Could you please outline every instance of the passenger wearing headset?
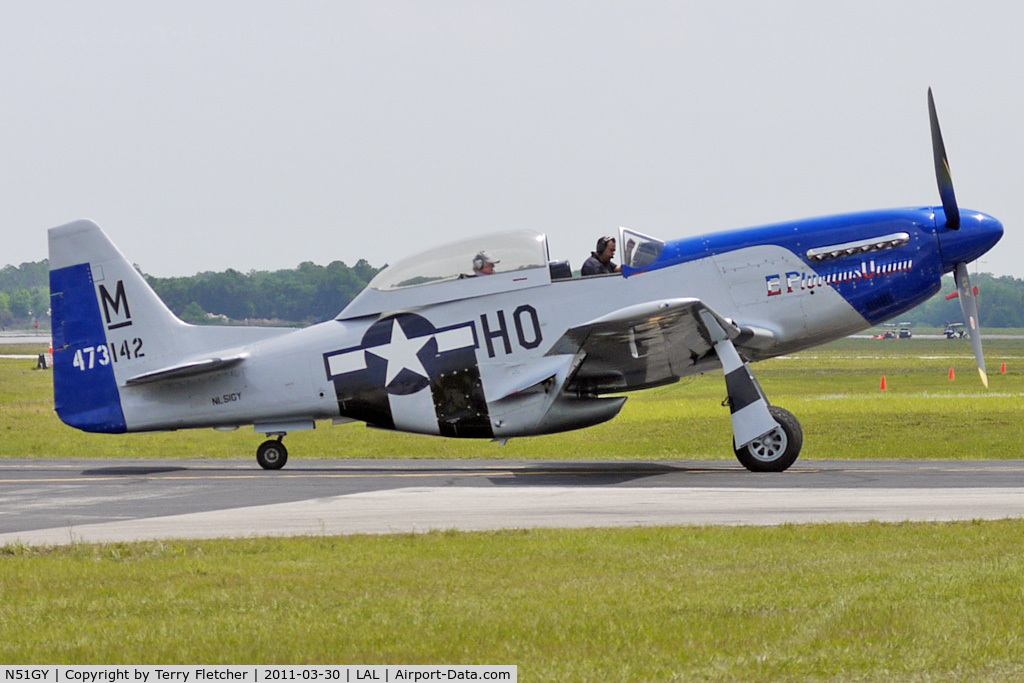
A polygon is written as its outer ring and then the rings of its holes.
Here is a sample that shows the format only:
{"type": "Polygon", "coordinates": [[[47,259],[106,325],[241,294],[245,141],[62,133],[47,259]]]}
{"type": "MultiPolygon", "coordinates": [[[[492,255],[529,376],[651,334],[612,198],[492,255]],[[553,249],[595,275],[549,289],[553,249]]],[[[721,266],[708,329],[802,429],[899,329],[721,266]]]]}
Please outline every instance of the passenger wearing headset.
{"type": "Polygon", "coordinates": [[[473,276],[481,276],[494,274],[494,268],[495,264],[500,263],[500,260],[495,260],[485,251],[479,251],[473,259],[473,276]]]}
{"type": "Polygon", "coordinates": [[[596,249],[584,263],[581,269],[581,276],[587,276],[618,273],[621,272],[621,267],[612,262],[616,249],[616,239],[612,236],[604,236],[599,238],[596,245],[596,249]]]}

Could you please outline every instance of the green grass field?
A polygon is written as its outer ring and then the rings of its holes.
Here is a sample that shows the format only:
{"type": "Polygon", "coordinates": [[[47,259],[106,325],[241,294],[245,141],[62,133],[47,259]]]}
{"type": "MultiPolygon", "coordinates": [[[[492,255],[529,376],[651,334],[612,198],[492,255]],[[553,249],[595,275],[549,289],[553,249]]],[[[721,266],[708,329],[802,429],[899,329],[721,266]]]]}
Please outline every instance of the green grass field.
{"type": "MultiPolygon", "coordinates": [[[[986,344],[991,389],[985,390],[978,377],[969,342],[940,340],[882,341],[848,339],[791,356],[758,363],[753,367],[771,402],[793,411],[804,426],[805,444],[801,459],[852,459],[877,458],[944,459],[1021,457],[1008,445],[1024,442],[1024,340],[990,339],[986,344]],[[888,390],[880,391],[881,376],[886,375],[888,390]],[[947,379],[952,366],[957,379],[947,379]],[[1005,361],[1008,374],[998,372],[1005,361]]],[[[552,436],[514,439],[504,447],[481,440],[457,440],[381,432],[356,424],[332,427],[325,421],[314,431],[288,435],[286,442],[293,458],[399,458],[732,459],[730,413],[720,405],[726,394],[721,372],[687,379],[675,385],[632,394],[618,419],[591,429],[552,436]]],[[[117,436],[83,434],[61,424],[53,412],[51,373],[33,370],[34,360],[0,360],[0,433],[6,437],[2,457],[250,458],[263,437],[246,428],[230,433],[202,430],[117,436]]]]}
{"type": "MultiPolygon", "coordinates": [[[[93,545],[54,548],[0,547],[0,663],[176,663],[517,664],[523,681],[822,680],[996,681],[1024,679],[1024,521],[944,524],[809,525],[768,528],[677,528],[469,533],[93,545]]],[[[933,340],[886,342],[852,339],[754,366],[771,400],[799,415],[807,436],[803,458],[1018,458],[1024,393],[1024,340],[992,340],[986,346],[992,387],[985,391],[977,377],[968,343],[933,340]],[[878,390],[883,373],[890,389],[878,390]]],[[[384,433],[350,425],[288,435],[293,457],[608,458],[731,458],[729,420],[720,373],[632,396],[618,420],[583,432],[513,441],[507,446],[384,433]]],[[[51,376],[26,360],[0,360],[0,424],[6,457],[249,457],[262,436],[246,430],[225,434],[208,430],[116,437],[81,434],[60,424],[52,411],[51,376]]]]}
{"type": "Polygon", "coordinates": [[[11,547],[0,551],[0,663],[179,663],[516,664],[522,681],[859,680],[1020,680],[1024,675],[1024,622],[1019,614],[1024,594],[1024,522],[785,526],[773,528],[688,528],[510,532],[80,546],[46,550],[11,547]]]}

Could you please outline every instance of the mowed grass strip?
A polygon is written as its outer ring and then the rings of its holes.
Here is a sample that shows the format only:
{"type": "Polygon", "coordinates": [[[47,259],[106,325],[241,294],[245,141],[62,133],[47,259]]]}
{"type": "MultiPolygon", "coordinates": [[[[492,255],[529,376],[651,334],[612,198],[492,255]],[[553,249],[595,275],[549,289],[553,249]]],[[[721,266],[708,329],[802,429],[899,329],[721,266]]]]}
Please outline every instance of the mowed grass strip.
{"type": "Polygon", "coordinates": [[[998,680],[1024,677],[1024,545],[1024,521],[964,523],[785,526],[770,528],[671,528],[473,533],[91,545],[36,550],[12,545],[0,550],[0,663],[505,663],[518,665],[521,680],[593,681],[674,680],[998,680]]]}
{"type": "MultiPolygon", "coordinates": [[[[979,380],[969,341],[936,339],[888,340],[849,339],[754,365],[755,371],[772,403],[791,410],[802,423],[806,439],[801,459],[993,459],[1022,457],[1009,445],[1024,442],[1024,339],[992,339],[985,343],[991,388],[986,390],[979,380]],[[888,390],[880,391],[881,376],[886,375],[888,390]],[[955,381],[948,381],[949,368],[955,369],[955,381]],[[1005,361],[1009,372],[999,373],[1005,361]]],[[[485,440],[456,440],[369,430],[360,424],[333,427],[322,421],[316,431],[289,434],[286,442],[294,458],[693,459],[732,459],[731,428],[722,375],[718,372],[685,379],[674,385],[630,394],[623,412],[613,421],[590,429],[551,436],[513,439],[503,448],[485,440]]],[[[247,426],[228,434],[206,429],[170,433],[115,436],[84,434],[63,425],[53,412],[52,373],[34,370],[35,361],[0,359],[0,435],[5,439],[0,457],[91,458],[251,458],[263,437],[247,426]]]]}

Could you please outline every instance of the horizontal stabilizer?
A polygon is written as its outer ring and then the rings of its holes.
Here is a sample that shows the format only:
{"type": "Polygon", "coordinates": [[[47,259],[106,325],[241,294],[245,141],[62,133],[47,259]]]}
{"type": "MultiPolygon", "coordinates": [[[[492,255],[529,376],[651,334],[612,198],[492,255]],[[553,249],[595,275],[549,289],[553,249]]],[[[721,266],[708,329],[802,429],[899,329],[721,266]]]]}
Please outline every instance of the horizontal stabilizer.
{"type": "Polygon", "coordinates": [[[225,358],[208,358],[179,364],[144,373],[133,377],[126,380],[125,384],[131,386],[163,381],[183,379],[193,377],[227,369],[237,365],[247,358],[248,354],[241,354],[225,358]]]}

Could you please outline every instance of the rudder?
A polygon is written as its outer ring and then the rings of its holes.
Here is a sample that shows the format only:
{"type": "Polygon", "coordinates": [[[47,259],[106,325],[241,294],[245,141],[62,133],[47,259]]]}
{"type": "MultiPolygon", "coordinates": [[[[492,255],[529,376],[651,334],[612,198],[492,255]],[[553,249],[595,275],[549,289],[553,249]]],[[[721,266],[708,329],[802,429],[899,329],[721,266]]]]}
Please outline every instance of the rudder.
{"type": "Polygon", "coordinates": [[[119,388],[125,377],[137,374],[179,353],[173,346],[178,331],[185,328],[96,224],[83,220],[49,230],[49,258],[52,325],[53,329],[55,406],[59,416],[68,425],[90,432],[121,433],[127,429],[119,388]]]}

